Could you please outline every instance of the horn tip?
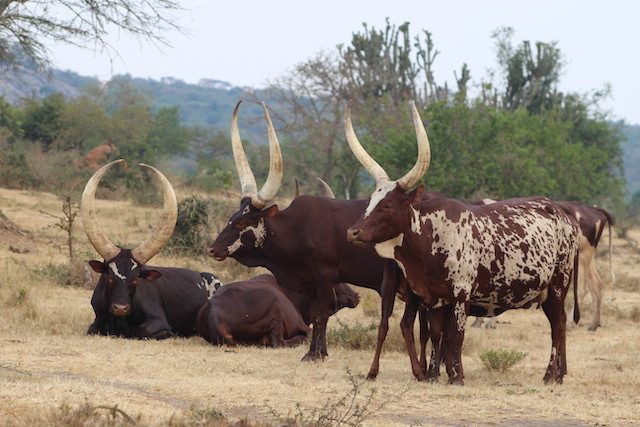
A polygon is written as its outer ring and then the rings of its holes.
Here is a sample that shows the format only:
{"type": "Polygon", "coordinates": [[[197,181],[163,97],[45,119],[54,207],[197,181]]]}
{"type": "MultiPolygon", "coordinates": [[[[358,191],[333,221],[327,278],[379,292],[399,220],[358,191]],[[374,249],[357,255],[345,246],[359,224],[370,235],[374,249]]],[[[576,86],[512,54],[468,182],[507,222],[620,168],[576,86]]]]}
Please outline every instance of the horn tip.
{"type": "Polygon", "coordinates": [[[243,99],[240,99],[237,103],[235,107],[234,106],[233,115],[234,117],[237,116],[237,115],[240,105],[243,101],[243,99]]]}

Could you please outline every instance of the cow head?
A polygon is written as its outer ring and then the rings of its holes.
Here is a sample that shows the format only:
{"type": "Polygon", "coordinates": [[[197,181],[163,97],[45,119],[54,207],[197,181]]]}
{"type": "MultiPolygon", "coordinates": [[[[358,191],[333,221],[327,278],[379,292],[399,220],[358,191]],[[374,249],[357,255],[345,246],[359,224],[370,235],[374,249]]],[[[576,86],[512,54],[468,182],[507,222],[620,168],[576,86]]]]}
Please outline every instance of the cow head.
{"type": "Polygon", "coordinates": [[[161,274],[156,270],[145,268],[146,262],[158,253],[171,236],[177,219],[177,203],[175,193],[171,185],[165,176],[156,169],[148,165],[140,164],[152,171],[160,182],[163,190],[164,208],[161,222],[159,226],[148,239],[134,249],[123,249],[113,244],[105,234],[101,231],[97,222],[95,206],[95,193],[101,179],[112,166],[124,160],[117,160],[100,168],[86,184],[82,197],[82,220],[85,231],[91,243],[104,261],[93,260],[88,263],[94,271],[101,274],[100,281],[104,283],[105,295],[110,314],[119,317],[130,315],[133,297],[140,279],[151,281],[158,279],[161,274]]]}
{"type": "Polygon", "coordinates": [[[269,204],[277,193],[282,181],[283,173],[283,161],[276,133],[269,115],[266,105],[262,104],[268,129],[270,160],[269,174],[263,187],[258,191],[256,181],[243,148],[237,122],[237,113],[240,105],[240,101],[235,107],[232,118],[231,136],[234,158],[242,189],[242,193],[239,210],[232,215],[224,229],[220,232],[214,243],[208,249],[209,255],[220,261],[229,256],[239,256],[253,249],[262,247],[267,237],[267,221],[278,213],[278,206],[269,204]]]}
{"type": "Polygon", "coordinates": [[[412,219],[411,210],[411,205],[420,201],[424,190],[423,184],[413,191],[409,191],[422,177],[429,167],[430,159],[430,148],[427,134],[415,104],[411,101],[412,116],[418,143],[418,159],[412,169],[403,177],[395,181],[390,180],[383,168],[367,153],[358,140],[351,122],[350,107],[346,108],[344,121],[346,138],[353,153],[376,181],[376,188],[363,215],[347,232],[347,238],[354,243],[368,243],[373,244],[383,242],[394,238],[409,227],[412,219]]]}

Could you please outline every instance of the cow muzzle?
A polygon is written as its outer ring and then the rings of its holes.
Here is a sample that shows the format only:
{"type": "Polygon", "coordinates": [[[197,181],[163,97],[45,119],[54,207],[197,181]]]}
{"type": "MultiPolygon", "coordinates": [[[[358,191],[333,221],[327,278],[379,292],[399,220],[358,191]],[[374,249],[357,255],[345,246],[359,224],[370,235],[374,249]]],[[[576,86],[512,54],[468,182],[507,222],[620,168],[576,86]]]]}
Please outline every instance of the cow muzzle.
{"type": "Polygon", "coordinates": [[[228,251],[225,249],[221,249],[215,246],[210,246],[207,251],[209,255],[218,261],[224,261],[228,256],[228,251]]]}
{"type": "Polygon", "coordinates": [[[347,230],[347,238],[351,243],[356,244],[363,244],[365,243],[362,238],[362,230],[359,228],[351,228],[347,230]]]}
{"type": "Polygon", "coordinates": [[[117,304],[115,303],[111,305],[111,311],[112,315],[116,316],[123,317],[128,315],[130,311],[130,305],[128,304],[117,304]]]}

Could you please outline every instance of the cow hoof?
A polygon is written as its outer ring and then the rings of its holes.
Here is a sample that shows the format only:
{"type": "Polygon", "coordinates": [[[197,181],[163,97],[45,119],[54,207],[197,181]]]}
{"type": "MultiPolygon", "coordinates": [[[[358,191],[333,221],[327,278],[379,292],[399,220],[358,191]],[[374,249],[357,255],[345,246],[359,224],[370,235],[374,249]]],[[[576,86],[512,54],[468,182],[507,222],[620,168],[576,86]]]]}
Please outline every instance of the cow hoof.
{"type": "Polygon", "coordinates": [[[458,377],[453,377],[455,378],[450,378],[448,382],[449,385],[463,386],[464,384],[464,382],[462,378],[458,377]]]}
{"type": "Polygon", "coordinates": [[[598,324],[590,324],[587,328],[588,331],[596,331],[597,329],[600,325],[598,324]]]}
{"type": "Polygon", "coordinates": [[[318,352],[313,351],[309,351],[302,359],[302,361],[307,362],[314,362],[323,361],[325,356],[318,352]]]}
{"type": "Polygon", "coordinates": [[[423,373],[419,373],[421,374],[414,374],[415,377],[417,381],[424,382],[426,382],[428,380],[427,376],[423,373]]]}
{"type": "Polygon", "coordinates": [[[430,383],[437,383],[439,379],[439,375],[427,375],[427,381],[430,383]]]}
{"type": "Polygon", "coordinates": [[[559,376],[554,374],[548,373],[546,373],[543,379],[544,384],[547,385],[552,385],[558,383],[558,384],[562,384],[562,377],[559,376]]]}
{"type": "Polygon", "coordinates": [[[377,372],[369,372],[366,377],[366,379],[372,381],[376,379],[378,374],[377,372]]]}
{"type": "Polygon", "coordinates": [[[150,337],[151,338],[158,340],[162,340],[174,337],[176,336],[172,331],[164,330],[166,331],[161,331],[157,333],[150,337]]]}

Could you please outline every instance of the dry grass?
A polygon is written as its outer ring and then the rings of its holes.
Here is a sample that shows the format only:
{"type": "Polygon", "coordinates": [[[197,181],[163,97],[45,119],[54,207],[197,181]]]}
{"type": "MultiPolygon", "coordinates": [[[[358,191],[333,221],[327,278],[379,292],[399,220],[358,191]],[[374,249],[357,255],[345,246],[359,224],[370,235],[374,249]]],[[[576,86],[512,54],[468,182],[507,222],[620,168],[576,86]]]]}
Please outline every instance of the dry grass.
{"type": "MultiPolygon", "coordinates": [[[[329,347],[330,356],[324,363],[312,364],[299,362],[306,348],[280,349],[213,347],[200,338],[172,339],[163,342],[127,340],[83,335],[93,316],[89,302],[92,290],[63,286],[55,277],[38,270],[50,264],[64,264],[65,256],[58,246],[64,236],[48,226],[52,220],[37,210],[56,211],[58,202],[54,195],[0,189],[0,207],[10,220],[33,233],[30,253],[12,253],[3,239],[0,250],[0,424],[72,424],[86,416],[90,425],[111,425],[109,408],[117,407],[138,423],[162,425],[223,425],[230,421],[276,423],[295,415],[325,414],[327,406],[352,392],[354,377],[358,382],[368,370],[372,355],[369,338],[364,350],[351,350],[352,345],[337,343],[329,347]]],[[[623,283],[606,290],[603,327],[592,333],[580,327],[568,333],[569,373],[563,386],[543,387],[542,378],[550,350],[550,333],[547,320],[539,309],[504,313],[496,330],[468,328],[463,352],[466,374],[464,387],[447,386],[442,378],[437,385],[414,382],[397,325],[403,306],[398,301],[386,350],[382,355],[380,375],[375,383],[360,382],[360,397],[355,401],[363,406],[368,396],[374,394],[369,408],[379,408],[361,421],[373,425],[408,424],[434,425],[492,423],[503,424],[574,423],[640,424],[640,374],[637,369],[636,343],[640,342],[640,293],[636,285],[640,272],[633,246],[615,238],[615,269],[623,283]],[[480,360],[479,353],[496,348],[506,348],[528,353],[526,358],[506,372],[487,371],[480,360]]],[[[157,211],[121,201],[98,201],[100,219],[117,242],[132,245],[144,238],[156,219],[157,211]]],[[[375,336],[379,298],[373,293],[364,292],[363,305],[355,310],[344,310],[329,321],[332,334],[351,335],[339,322],[351,329],[358,325],[375,336]]],[[[240,267],[232,259],[219,264],[206,257],[184,258],[161,254],[153,262],[215,272],[226,282],[255,275],[259,270],[240,267]]],[[[83,258],[95,257],[79,226],[76,234],[83,258]]],[[[640,232],[633,230],[628,235],[640,242],[640,232]]],[[[124,423],[118,411],[116,425],[124,423]]]]}

